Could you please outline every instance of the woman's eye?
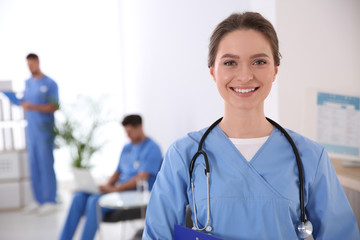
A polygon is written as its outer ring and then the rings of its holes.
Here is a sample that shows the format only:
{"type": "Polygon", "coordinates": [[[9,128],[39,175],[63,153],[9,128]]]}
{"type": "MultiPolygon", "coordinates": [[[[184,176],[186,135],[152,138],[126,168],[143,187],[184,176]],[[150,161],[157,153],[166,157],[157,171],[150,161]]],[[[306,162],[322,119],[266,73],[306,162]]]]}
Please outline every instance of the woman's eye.
{"type": "Polygon", "coordinates": [[[226,61],[224,64],[224,65],[229,66],[234,66],[236,64],[235,61],[226,61]]]}
{"type": "Polygon", "coordinates": [[[266,61],[262,60],[258,60],[254,62],[254,65],[262,65],[266,64],[266,61]]]}

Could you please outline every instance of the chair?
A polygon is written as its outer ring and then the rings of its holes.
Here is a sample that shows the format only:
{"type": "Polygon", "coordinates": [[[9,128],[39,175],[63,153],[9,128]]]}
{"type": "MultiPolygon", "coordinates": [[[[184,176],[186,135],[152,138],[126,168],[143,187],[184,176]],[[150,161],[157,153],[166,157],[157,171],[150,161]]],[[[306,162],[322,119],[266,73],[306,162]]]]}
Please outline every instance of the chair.
{"type": "Polygon", "coordinates": [[[142,211],[144,211],[140,208],[133,208],[135,209],[120,210],[116,210],[109,212],[105,213],[103,220],[103,222],[111,223],[115,223],[115,222],[131,220],[140,219],[142,218],[142,211]]]}
{"type": "MultiPolygon", "coordinates": [[[[116,210],[109,212],[105,213],[102,222],[109,223],[114,223],[122,221],[126,221],[139,219],[143,219],[145,215],[144,213],[146,209],[139,207],[140,208],[136,208],[121,210],[116,210]]],[[[136,232],[132,238],[132,240],[141,240],[142,238],[143,228],[139,228],[136,232]]],[[[123,234],[125,234],[125,230],[123,225],[123,234]]]]}
{"type": "MultiPolygon", "coordinates": [[[[122,193],[113,193],[105,194],[105,196],[101,197],[99,201],[99,205],[108,208],[115,210],[105,213],[102,222],[109,223],[113,223],[138,219],[144,219],[146,211],[146,204],[143,203],[149,201],[145,199],[148,199],[150,192],[147,191],[148,187],[148,182],[142,180],[142,185],[138,184],[136,189],[147,189],[143,192],[133,191],[126,191],[122,193]],[[116,203],[120,199],[117,199],[117,194],[121,195],[125,198],[120,200],[121,203],[119,207],[116,203]],[[133,201],[135,199],[141,202],[133,201]],[[144,182],[147,183],[145,187],[144,182]],[[113,200],[115,196],[115,201],[113,200]]],[[[141,229],[137,229],[137,231],[133,238],[134,239],[141,239],[142,234],[143,230],[142,226],[141,229]]],[[[123,228],[123,235],[125,231],[124,224],[122,224],[123,228]]]]}
{"type": "MultiPolygon", "coordinates": [[[[134,208],[136,209],[118,210],[113,210],[115,211],[105,213],[103,220],[103,222],[111,223],[115,223],[115,222],[132,220],[139,219],[143,218],[143,212],[142,214],[143,209],[139,208],[134,208]]],[[[193,223],[191,217],[191,210],[189,205],[187,205],[186,208],[186,226],[187,228],[191,228],[193,227],[193,223]]],[[[143,228],[142,228],[138,230],[137,231],[133,237],[132,240],[141,240],[142,238],[143,228]]]]}

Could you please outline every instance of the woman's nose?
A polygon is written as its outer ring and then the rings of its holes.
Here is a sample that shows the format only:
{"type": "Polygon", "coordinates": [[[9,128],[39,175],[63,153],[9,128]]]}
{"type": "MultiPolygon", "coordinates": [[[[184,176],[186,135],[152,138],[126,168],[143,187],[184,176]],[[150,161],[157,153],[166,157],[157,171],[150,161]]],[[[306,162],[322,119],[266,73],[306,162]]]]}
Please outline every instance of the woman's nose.
{"type": "Polygon", "coordinates": [[[247,82],[253,79],[253,73],[250,67],[246,65],[243,65],[239,66],[237,73],[237,80],[243,82],[247,82]]]}

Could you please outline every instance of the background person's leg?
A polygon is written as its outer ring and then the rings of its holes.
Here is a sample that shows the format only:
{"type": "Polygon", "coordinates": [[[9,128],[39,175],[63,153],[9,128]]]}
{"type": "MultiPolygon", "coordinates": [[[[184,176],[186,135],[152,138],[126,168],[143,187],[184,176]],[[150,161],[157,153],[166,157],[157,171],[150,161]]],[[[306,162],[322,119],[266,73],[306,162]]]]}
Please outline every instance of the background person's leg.
{"type": "MultiPolygon", "coordinates": [[[[100,194],[96,194],[89,197],[86,208],[86,220],[83,232],[81,239],[83,240],[87,240],[94,239],[98,226],[99,219],[97,215],[99,211],[97,204],[98,204],[98,201],[101,196],[100,194]]],[[[101,209],[101,217],[100,219],[102,220],[105,213],[106,212],[111,211],[113,210],[102,208],[101,209]]]]}
{"type": "Polygon", "coordinates": [[[91,195],[86,193],[78,192],[74,194],[74,195],[71,206],[62,231],[59,239],[62,240],[67,240],[71,239],[74,235],[80,219],[85,212],[88,200],[88,199],[91,195]]]}

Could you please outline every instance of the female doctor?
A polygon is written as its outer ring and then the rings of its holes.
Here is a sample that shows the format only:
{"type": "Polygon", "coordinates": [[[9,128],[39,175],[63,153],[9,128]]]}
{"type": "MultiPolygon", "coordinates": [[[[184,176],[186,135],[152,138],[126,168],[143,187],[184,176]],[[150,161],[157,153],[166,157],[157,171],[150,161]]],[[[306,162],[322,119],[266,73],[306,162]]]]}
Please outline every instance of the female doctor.
{"type": "Polygon", "coordinates": [[[316,239],[359,239],[359,230],[353,213],[326,152],[322,146],[290,130],[286,130],[297,147],[302,163],[304,217],[301,213],[299,193],[299,169],[294,151],[284,133],[264,116],[264,100],[268,95],[278,72],[280,57],[276,32],[270,22],[257,13],[247,12],[242,14],[233,14],[219,24],[214,31],[210,39],[208,62],[210,73],[224,101],[224,114],[222,120],[211,129],[201,145],[200,140],[208,128],[190,133],[185,137],[175,142],[168,150],[153,189],[146,216],[146,225],[142,239],[174,239],[174,224],[185,226],[186,206],[190,206],[192,220],[196,229],[223,239],[296,239],[307,238],[297,232],[300,228],[305,226],[313,229],[312,235],[316,239]],[[199,149],[203,151],[196,160],[191,161],[199,149]],[[203,173],[209,169],[209,178],[203,173]]]}

